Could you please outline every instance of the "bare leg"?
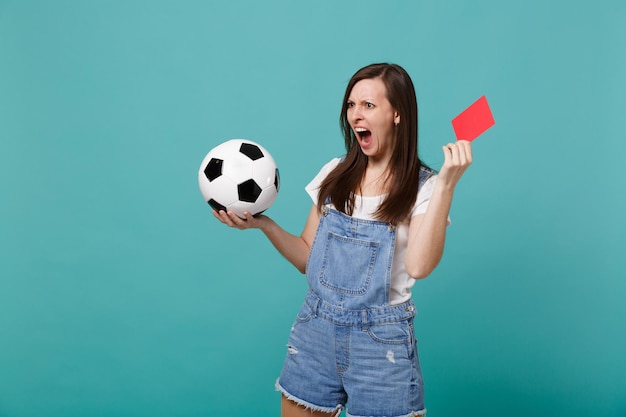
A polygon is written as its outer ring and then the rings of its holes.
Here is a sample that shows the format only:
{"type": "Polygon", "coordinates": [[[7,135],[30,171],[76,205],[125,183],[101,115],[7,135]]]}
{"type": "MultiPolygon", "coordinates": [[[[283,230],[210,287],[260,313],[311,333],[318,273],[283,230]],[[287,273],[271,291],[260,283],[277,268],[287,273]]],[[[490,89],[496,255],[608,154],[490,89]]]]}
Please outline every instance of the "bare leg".
{"type": "Polygon", "coordinates": [[[284,417],[335,417],[339,415],[339,412],[328,413],[306,409],[302,406],[288,399],[284,396],[282,396],[281,411],[282,411],[281,416],[284,417]]]}

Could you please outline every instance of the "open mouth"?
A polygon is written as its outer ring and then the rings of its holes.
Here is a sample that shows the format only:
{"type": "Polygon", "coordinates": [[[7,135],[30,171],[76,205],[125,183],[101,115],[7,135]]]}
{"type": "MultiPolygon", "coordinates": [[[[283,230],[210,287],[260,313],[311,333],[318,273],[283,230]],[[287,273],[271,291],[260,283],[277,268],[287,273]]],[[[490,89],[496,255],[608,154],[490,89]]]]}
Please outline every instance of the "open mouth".
{"type": "Polygon", "coordinates": [[[369,144],[371,141],[371,131],[368,130],[364,128],[356,128],[354,129],[358,137],[363,144],[369,144]]]}

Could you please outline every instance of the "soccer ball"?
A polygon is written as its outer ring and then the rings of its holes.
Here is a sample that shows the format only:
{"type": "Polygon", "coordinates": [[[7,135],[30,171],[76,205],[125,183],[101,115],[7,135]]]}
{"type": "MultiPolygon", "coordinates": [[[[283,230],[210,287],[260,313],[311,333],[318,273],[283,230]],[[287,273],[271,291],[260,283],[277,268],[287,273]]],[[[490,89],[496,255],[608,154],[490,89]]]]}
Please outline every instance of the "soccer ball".
{"type": "Polygon", "coordinates": [[[267,150],[257,143],[244,139],[232,139],[221,144],[210,150],[201,163],[198,174],[199,189],[204,198],[213,209],[227,211],[232,210],[239,218],[244,218],[244,210],[253,215],[261,213],[271,206],[277,196],[279,188],[279,172],[274,160],[267,150]]]}

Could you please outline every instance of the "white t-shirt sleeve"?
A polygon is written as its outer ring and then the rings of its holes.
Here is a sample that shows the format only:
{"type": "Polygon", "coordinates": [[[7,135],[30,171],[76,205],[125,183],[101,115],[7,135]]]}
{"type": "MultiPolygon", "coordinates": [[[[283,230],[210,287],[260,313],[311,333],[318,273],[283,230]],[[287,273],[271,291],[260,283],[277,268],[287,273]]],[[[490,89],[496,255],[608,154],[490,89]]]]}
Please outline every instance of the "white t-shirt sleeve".
{"type": "Polygon", "coordinates": [[[306,191],[312,200],[315,205],[318,201],[318,196],[319,188],[321,184],[328,174],[338,165],[341,160],[340,158],[334,158],[322,167],[318,173],[305,187],[306,191]]]}

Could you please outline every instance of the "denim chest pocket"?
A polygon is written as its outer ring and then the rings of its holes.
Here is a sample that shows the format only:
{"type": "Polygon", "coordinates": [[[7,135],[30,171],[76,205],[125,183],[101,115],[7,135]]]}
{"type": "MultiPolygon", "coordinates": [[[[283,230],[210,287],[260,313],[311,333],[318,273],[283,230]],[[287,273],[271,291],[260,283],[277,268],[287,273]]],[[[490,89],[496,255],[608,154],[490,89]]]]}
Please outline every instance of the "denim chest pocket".
{"type": "Polygon", "coordinates": [[[323,260],[320,271],[319,280],[320,284],[331,290],[342,294],[353,295],[362,295],[367,292],[371,281],[378,252],[379,244],[375,242],[343,236],[330,232],[327,236],[323,260]]]}

